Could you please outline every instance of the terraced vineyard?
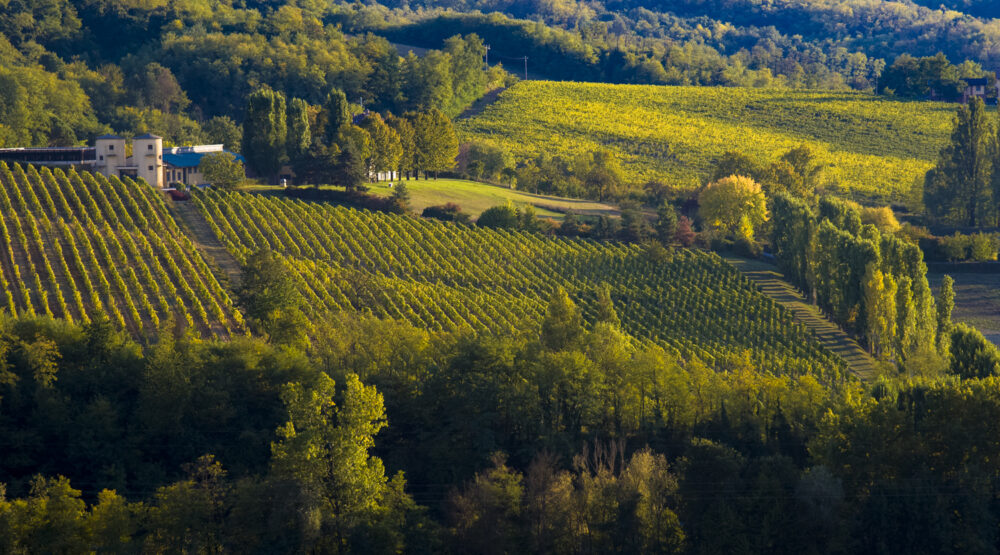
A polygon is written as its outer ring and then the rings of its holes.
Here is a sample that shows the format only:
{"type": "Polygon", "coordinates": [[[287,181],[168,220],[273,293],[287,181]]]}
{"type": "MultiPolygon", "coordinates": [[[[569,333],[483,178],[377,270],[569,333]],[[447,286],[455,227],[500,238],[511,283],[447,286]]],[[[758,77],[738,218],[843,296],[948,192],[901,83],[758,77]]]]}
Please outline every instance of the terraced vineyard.
{"type": "Polygon", "coordinates": [[[47,315],[83,323],[104,315],[136,336],[155,333],[172,319],[196,329],[204,335],[226,336],[245,332],[243,319],[224,286],[170,215],[161,196],[145,184],[83,172],[28,168],[0,163],[0,292],[0,309],[11,313],[47,315]]]}
{"type": "Polygon", "coordinates": [[[521,160],[544,153],[567,156],[602,148],[612,151],[622,160],[628,181],[638,185],[653,178],[684,187],[693,187],[708,176],[715,160],[728,150],[739,150],[763,163],[769,163],[788,150],[804,143],[814,149],[821,163],[828,164],[825,178],[849,191],[883,200],[903,198],[914,182],[929,169],[950,133],[955,104],[893,101],[863,93],[715,87],[677,87],[526,81],[505,90],[495,103],[476,116],[456,122],[463,140],[476,139],[501,145],[521,160]]]}
{"type": "Polygon", "coordinates": [[[606,244],[585,240],[554,239],[532,234],[475,228],[406,216],[398,216],[260,195],[206,191],[193,197],[215,234],[237,259],[243,260],[254,251],[268,247],[284,259],[314,317],[330,311],[361,310],[380,316],[401,319],[432,330],[467,328],[484,332],[509,333],[539,325],[552,291],[561,285],[583,309],[586,320],[595,320],[598,288],[608,284],[625,331],[641,341],[652,341],[684,356],[695,355],[710,362],[746,351],[764,367],[783,372],[840,372],[844,365],[773,301],[757,292],[748,281],[714,254],[685,250],[673,251],[667,261],[653,260],[643,247],[629,244],[606,244]]]}

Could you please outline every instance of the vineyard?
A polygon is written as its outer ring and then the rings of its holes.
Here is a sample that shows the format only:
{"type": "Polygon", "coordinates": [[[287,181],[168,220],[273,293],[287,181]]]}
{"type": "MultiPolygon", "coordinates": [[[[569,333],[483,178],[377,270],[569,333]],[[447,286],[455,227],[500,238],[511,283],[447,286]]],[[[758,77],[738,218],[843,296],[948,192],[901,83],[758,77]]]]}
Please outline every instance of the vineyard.
{"type": "Polygon", "coordinates": [[[241,313],[235,308],[226,287],[218,281],[209,266],[168,212],[163,197],[145,184],[72,170],[9,166],[0,161],[0,307],[15,315],[44,315],[85,323],[104,317],[136,336],[155,335],[164,324],[185,324],[205,336],[225,337],[246,332],[241,313]]]}
{"type": "Polygon", "coordinates": [[[955,105],[937,102],[906,102],[886,100],[863,93],[710,87],[667,87],[526,81],[509,88],[481,114],[456,122],[463,140],[475,139],[503,146],[519,160],[545,153],[567,156],[598,149],[609,149],[621,158],[628,181],[638,184],[654,179],[693,188],[710,174],[713,162],[729,149],[741,151],[762,163],[770,162],[799,144],[808,144],[817,154],[820,163],[828,165],[824,179],[849,191],[880,200],[902,199],[932,163],[949,134],[955,105]]]}
{"type": "Polygon", "coordinates": [[[674,352],[711,362],[746,352],[765,368],[789,372],[839,372],[844,365],[772,301],[755,290],[737,271],[713,254],[688,250],[669,251],[667,260],[654,260],[644,247],[631,244],[604,244],[587,240],[554,239],[535,234],[483,229],[418,218],[360,211],[338,206],[241,193],[198,192],[193,199],[220,240],[239,261],[258,249],[270,249],[284,260],[313,318],[335,311],[366,311],[380,317],[400,319],[431,330],[467,329],[502,334],[537,328],[553,290],[562,286],[583,309],[585,319],[592,323],[597,313],[598,290],[607,284],[624,330],[638,340],[655,342],[674,352]]]}

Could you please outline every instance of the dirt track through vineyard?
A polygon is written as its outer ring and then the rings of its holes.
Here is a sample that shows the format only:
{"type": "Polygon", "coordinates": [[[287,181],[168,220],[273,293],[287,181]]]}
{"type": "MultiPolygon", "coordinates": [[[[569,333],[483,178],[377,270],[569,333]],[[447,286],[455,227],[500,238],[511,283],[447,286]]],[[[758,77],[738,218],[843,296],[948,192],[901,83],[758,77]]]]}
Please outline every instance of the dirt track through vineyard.
{"type": "Polygon", "coordinates": [[[742,258],[725,254],[722,258],[735,267],[757,285],[761,292],[774,300],[789,310],[797,321],[808,327],[823,345],[843,359],[853,373],[865,382],[876,377],[876,367],[874,359],[852,338],[838,326],[823,315],[817,307],[808,302],[802,293],[792,285],[785,281],[775,266],[759,261],[742,258]]]}
{"type": "Polygon", "coordinates": [[[241,271],[239,262],[233,257],[217,238],[204,218],[191,201],[184,201],[176,202],[168,200],[167,205],[180,223],[187,227],[190,232],[189,237],[210,264],[214,263],[227,277],[231,285],[236,286],[239,282],[241,271]]]}

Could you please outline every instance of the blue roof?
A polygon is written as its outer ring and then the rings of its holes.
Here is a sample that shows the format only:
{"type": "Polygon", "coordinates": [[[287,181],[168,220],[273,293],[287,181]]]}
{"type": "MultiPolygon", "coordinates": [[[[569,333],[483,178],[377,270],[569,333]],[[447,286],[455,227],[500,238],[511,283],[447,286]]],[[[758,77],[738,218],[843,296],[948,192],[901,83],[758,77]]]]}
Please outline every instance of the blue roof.
{"type": "MultiPolygon", "coordinates": [[[[202,157],[213,152],[188,152],[176,154],[163,153],[163,162],[174,167],[186,168],[190,168],[199,166],[202,157]]],[[[245,162],[244,156],[227,151],[223,151],[234,155],[236,159],[241,162],[245,162]]]]}

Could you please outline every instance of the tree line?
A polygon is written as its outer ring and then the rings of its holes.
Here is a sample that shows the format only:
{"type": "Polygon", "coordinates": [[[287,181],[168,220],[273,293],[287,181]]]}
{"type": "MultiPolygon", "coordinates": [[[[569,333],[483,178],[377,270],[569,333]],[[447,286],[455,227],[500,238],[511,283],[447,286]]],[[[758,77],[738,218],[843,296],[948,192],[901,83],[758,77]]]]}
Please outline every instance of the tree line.
{"type": "Polygon", "coordinates": [[[322,105],[313,106],[298,98],[287,101],[282,93],[263,88],[250,96],[242,131],[243,149],[250,166],[259,175],[273,179],[285,165],[294,171],[300,183],[342,185],[350,192],[381,173],[397,172],[408,179],[414,176],[453,169],[458,151],[458,140],[450,119],[437,108],[419,112],[407,112],[401,117],[370,112],[352,114],[345,93],[338,89],[333,90],[322,105]]]}

